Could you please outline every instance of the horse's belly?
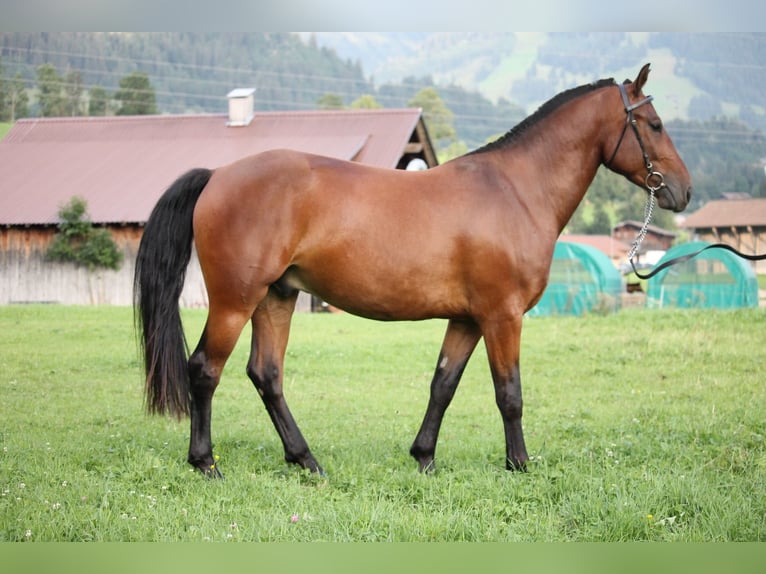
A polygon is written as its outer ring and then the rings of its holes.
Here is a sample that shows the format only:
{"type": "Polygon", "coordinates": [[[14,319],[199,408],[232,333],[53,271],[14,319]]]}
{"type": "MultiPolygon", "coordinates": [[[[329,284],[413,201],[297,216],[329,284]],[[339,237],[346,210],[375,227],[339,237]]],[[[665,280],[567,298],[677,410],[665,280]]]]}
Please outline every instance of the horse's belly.
{"type": "Polygon", "coordinates": [[[444,280],[435,281],[428,274],[416,273],[404,273],[371,265],[361,269],[351,266],[338,266],[331,269],[309,270],[293,267],[288,270],[280,281],[293,288],[305,291],[340,309],[363,317],[380,320],[415,320],[452,317],[469,314],[461,289],[444,280]]]}

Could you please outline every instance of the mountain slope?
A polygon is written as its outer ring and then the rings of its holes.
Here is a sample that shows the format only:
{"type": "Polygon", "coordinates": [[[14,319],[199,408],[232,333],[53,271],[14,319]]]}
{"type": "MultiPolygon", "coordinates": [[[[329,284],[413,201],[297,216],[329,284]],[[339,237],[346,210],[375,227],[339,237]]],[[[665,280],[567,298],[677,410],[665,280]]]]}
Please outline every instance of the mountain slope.
{"type": "Polygon", "coordinates": [[[633,78],[642,64],[652,62],[653,71],[648,89],[656,96],[657,109],[667,118],[707,120],[717,115],[726,115],[740,119],[751,127],[766,131],[766,111],[761,97],[766,90],[766,33],[504,33],[375,34],[373,38],[365,33],[346,33],[340,38],[331,32],[315,35],[319,44],[334,48],[341,57],[361,62],[364,72],[376,82],[397,82],[410,75],[430,75],[437,85],[455,84],[469,90],[477,90],[493,101],[503,97],[523,106],[530,112],[548,98],[564,89],[604,77],[633,78]],[[380,56],[387,51],[391,54],[386,59],[380,56]]]}

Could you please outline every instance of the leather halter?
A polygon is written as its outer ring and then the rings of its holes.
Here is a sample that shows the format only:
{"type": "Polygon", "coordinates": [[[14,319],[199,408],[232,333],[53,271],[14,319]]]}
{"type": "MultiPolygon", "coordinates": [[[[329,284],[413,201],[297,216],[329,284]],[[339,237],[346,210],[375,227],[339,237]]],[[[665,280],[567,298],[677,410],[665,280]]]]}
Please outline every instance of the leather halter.
{"type": "Polygon", "coordinates": [[[645,104],[649,103],[653,100],[653,96],[648,96],[638,102],[631,104],[624,84],[618,84],[624,107],[626,114],[626,120],[622,132],[613,152],[605,165],[610,168],[613,161],[621,145],[629,125],[631,126],[639,144],[643,157],[647,173],[645,180],[645,186],[652,194],[665,186],[664,177],[660,172],[654,170],[640,134],[633,111],[645,104]]]}

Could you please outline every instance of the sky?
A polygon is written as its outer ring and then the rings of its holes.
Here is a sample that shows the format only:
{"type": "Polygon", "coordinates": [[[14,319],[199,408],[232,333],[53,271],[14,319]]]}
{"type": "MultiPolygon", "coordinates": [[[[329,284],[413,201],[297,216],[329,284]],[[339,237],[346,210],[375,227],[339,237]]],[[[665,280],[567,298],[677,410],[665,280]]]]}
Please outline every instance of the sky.
{"type": "Polygon", "coordinates": [[[533,2],[513,0],[419,0],[387,0],[383,2],[364,2],[345,0],[220,0],[216,2],[204,0],[30,0],[15,2],[4,0],[0,7],[0,31],[11,31],[314,31],[647,31],[763,31],[766,26],[766,3],[749,0],[673,0],[643,0],[639,2],[621,2],[617,0],[537,0],[533,2]]]}

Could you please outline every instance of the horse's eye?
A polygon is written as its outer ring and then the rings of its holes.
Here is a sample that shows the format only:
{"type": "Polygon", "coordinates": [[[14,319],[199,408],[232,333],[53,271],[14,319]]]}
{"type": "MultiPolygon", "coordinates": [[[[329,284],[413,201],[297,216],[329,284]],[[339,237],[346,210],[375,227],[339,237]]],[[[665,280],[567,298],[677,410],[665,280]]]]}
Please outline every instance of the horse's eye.
{"type": "Polygon", "coordinates": [[[662,123],[659,121],[651,121],[650,123],[649,121],[649,125],[652,130],[657,133],[661,133],[662,131],[662,123]]]}

